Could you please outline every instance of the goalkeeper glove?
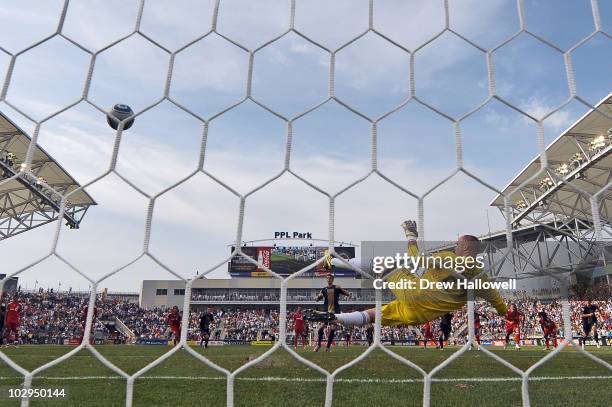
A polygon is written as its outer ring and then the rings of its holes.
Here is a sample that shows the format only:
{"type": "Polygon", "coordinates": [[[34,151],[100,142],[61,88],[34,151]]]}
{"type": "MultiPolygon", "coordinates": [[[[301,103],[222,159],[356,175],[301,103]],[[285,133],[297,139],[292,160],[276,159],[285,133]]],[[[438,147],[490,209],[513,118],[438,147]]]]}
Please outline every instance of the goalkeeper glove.
{"type": "Polygon", "coordinates": [[[405,234],[408,239],[414,239],[418,237],[418,234],[416,221],[412,220],[405,220],[401,225],[404,230],[405,234]]]}

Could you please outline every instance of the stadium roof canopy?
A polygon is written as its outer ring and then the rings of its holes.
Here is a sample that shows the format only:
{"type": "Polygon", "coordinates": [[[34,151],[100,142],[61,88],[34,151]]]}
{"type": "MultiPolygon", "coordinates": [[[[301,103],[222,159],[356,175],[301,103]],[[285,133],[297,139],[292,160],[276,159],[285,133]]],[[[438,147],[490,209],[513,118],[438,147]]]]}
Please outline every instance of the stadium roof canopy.
{"type": "MultiPolygon", "coordinates": [[[[21,164],[25,159],[31,138],[0,111],[0,180],[5,180],[18,174],[17,178],[11,180],[0,185],[0,240],[4,239],[57,220],[62,196],[81,187],[49,154],[36,145],[32,160],[31,168],[27,171],[21,171],[21,164]]],[[[88,207],[97,203],[82,189],[70,197],[64,215],[67,225],[72,228],[77,228],[88,207]]]]}
{"type": "MultiPolygon", "coordinates": [[[[591,222],[592,218],[590,196],[605,188],[612,180],[612,94],[610,94],[574,123],[546,148],[548,167],[545,173],[527,183],[542,168],[539,154],[501,192],[511,198],[511,212],[513,229],[528,224],[546,222],[553,220],[565,222],[574,219],[591,222]],[[587,196],[579,190],[586,192],[587,196]]],[[[602,221],[606,224],[612,223],[612,189],[600,195],[599,208],[602,221]]],[[[504,211],[504,196],[500,194],[490,204],[504,211]]]]}

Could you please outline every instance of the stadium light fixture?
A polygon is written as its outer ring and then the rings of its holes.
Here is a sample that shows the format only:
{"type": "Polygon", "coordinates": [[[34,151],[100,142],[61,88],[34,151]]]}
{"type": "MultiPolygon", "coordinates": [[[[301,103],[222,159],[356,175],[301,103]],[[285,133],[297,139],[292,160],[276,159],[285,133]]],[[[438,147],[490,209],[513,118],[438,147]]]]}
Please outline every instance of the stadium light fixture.
{"type": "Polygon", "coordinates": [[[563,177],[564,177],[570,172],[570,168],[568,164],[566,163],[564,163],[557,167],[556,172],[563,177]]]}
{"type": "Polygon", "coordinates": [[[590,150],[595,152],[598,153],[604,149],[606,145],[606,138],[602,135],[596,137],[590,142],[589,147],[590,150]]]}
{"type": "Polygon", "coordinates": [[[554,183],[550,177],[546,177],[540,181],[539,185],[539,189],[544,192],[548,190],[554,186],[554,183]]]}
{"type": "Polygon", "coordinates": [[[521,211],[525,210],[528,206],[528,204],[523,200],[519,200],[516,205],[517,210],[521,211]]]}
{"type": "Polygon", "coordinates": [[[585,158],[581,153],[576,153],[570,158],[569,162],[570,166],[572,169],[576,169],[580,167],[586,159],[585,158]]]}

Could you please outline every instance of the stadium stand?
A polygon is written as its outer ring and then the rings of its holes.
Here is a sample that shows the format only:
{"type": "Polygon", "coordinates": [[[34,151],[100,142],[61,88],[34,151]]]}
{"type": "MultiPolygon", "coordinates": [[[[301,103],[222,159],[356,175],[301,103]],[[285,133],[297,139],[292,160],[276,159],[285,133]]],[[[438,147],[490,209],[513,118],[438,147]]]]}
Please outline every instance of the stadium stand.
{"type": "MultiPolygon", "coordinates": [[[[24,307],[20,342],[32,344],[74,344],[83,336],[83,315],[86,304],[86,298],[83,293],[58,292],[40,290],[35,292],[19,292],[19,300],[24,307]]],[[[167,339],[169,334],[166,317],[170,309],[163,307],[143,308],[126,296],[109,295],[99,295],[96,307],[97,316],[93,329],[93,341],[103,343],[134,343],[141,339],[167,339]]],[[[253,306],[242,308],[225,307],[220,304],[213,308],[214,321],[211,327],[211,341],[246,342],[260,340],[275,340],[278,332],[278,309],[253,306]]],[[[542,332],[538,322],[537,313],[543,310],[559,325],[562,337],[561,306],[554,301],[541,301],[525,292],[518,292],[514,298],[510,298],[526,316],[522,328],[525,339],[542,339],[542,332]]],[[[484,341],[502,340],[504,335],[504,319],[490,310],[484,303],[477,303],[476,308],[479,313],[486,315],[488,319],[482,319],[481,337],[484,341]]],[[[423,336],[417,327],[383,327],[381,334],[382,341],[391,344],[396,343],[415,344],[423,336]]],[[[599,306],[604,318],[600,323],[602,337],[612,341],[612,300],[594,301],[599,306]]],[[[452,341],[457,344],[464,343],[467,332],[465,308],[454,313],[452,341]]],[[[572,312],[572,335],[578,338],[581,328],[581,301],[574,300],[570,302],[572,312]]],[[[201,310],[194,306],[189,317],[188,339],[196,341],[200,339],[198,319],[201,310]]],[[[362,327],[341,331],[337,338],[343,342],[348,332],[352,343],[366,343],[366,329],[362,327]]],[[[292,332],[292,321],[289,317],[287,321],[288,332],[292,332]]],[[[311,323],[310,332],[314,332],[315,325],[311,323]]],[[[433,331],[437,331],[437,323],[433,324],[433,331]]],[[[609,289],[607,285],[600,286],[609,289]]]]}

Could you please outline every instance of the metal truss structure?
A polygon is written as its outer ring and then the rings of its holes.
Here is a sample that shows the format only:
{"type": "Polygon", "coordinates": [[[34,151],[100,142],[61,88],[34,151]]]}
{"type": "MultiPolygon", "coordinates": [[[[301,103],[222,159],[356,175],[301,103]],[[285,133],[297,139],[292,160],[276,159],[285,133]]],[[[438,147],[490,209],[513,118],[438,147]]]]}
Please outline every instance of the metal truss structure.
{"type": "Polygon", "coordinates": [[[513,228],[518,228],[523,224],[530,224],[551,221],[571,222],[573,218],[584,221],[592,218],[592,211],[597,209],[604,224],[609,224],[612,219],[612,190],[605,191],[599,199],[598,208],[593,208],[590,197],[599,191],[605,190],[612,180],[612,128],[612,93],[561,134],[546,150],[547,163],[544,177],[531,179],[542,167],[541,156],[536,157],[502,192],[491,204],[504,212],[504,196],[511,196],[512,204],[510,218],[513,228]]]}
{"type": "MultiPolygon", "coordinates": [[[[4,115],[0,112],[0,180],[10,180],[0,186],[0,241],[5,239],[52,222],[56,221],[60,215],[61,198],[81,187],[52,157],[36,145],[31,164],[25,171],[20,163],[24,162],[30,142],[30,137],[4,115]]],[[[83,189],[72,193],[62,216],[69,228],[78,228],[89,206],[97,204],[83,189]]]]}
{"type": "Polygon", "coordinates": [[[574,283],[578,274],[589,275],[595,267],[606,265],[605,248],[612,236],[612,190],[605,190],[612,180],[612,98],[610,94],[574,123],[546,148],[546,161],[543,165],[541,156],[536,157],[490,204],[500,209],[512,226],[512,250],[499,250],[507,247],[505,231],[483,237],[492,276],[525,279],[547,275],[557,278],[569,278],[568,282],[574,283]],[[505,210],[504,196],[511,197],[509,216],[505,210]],[[602,233],[598,239],[594,222],[599,222],[602,233]],[[534,177],[543,166],[547,168],[542,176],[534,177]],[[593,197],[600,191],[604,191],[594,204],[593,197]]]}
{"type": "Polygon", "coordinates": [[[592,223],[574,218],[570,221],[565,223],[555,222],[542,223],[516,229],[513,233],[512,250],[508,251],[505,232],[501,232],[482,239],[484,245],[483,250],[486,254],[490,265],[489,272],[492,277],[510,277],[520,279],[524,279],[546,275],[560,277],[566,277],[568,273],[580,270],[591,270],[602,263],[604,244],[595,238],[592,223]]]}

